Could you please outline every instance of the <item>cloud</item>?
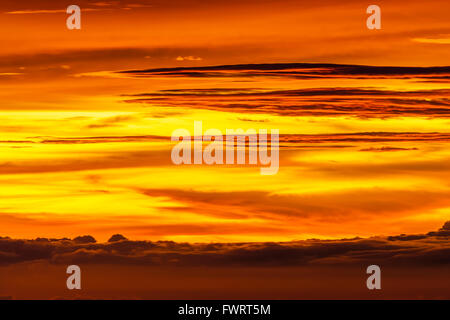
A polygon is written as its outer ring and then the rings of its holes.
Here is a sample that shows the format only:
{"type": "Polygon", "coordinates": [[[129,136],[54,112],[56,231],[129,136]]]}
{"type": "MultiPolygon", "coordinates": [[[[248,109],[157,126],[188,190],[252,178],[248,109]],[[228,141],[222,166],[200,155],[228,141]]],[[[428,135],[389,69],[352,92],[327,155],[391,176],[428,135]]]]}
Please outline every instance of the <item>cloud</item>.
{"type": "Polygon", "coordinates": [[[408,148],[394,147],[384,146],[380,148],[369,148],[361,149],[358,151],[373,152],[384,152],[401,151],[407,151],[418,150],[418,148],[408,148]]]}
{"type": "Polygon", "coordinates": [[[343,64],[295,63],[277,63],[275,64],[247,64],[227,65],[195,67],[160,68],[148,69],[140,69],[120,71],[118,73],[151,77],[153,76],[200,77],[210,77],[214,78],[229,77],[280,77],[304,79],[310,79],[319,78],[323,79],[332,78],[356,78],[360,79],[371,78],[403,78],[419,77],[423,78],[445,76],[450,75],[450,67],[446,66],[442,67],[404,67],[382,66],[347,65],[343,64]]]}
{"type": "Polygon", "coordinates": [[[280,141],[286,143],[340,143],[347,142],[345,143],[368,142],[378,143],[385,142],[427,142],[425,141],[433,142],[446,142],[450,141],[450,134],[446,133],[430,132],[358,132],[354,133],[319,134],[288,134],[280,136],[280,141]]]}
{"type": "Polygon", "coordinates": [[[116,234],[112,236],[111,236],[109,240],[107,241],[110,242],[127,241],[128,239],[122,235],[120,234],[116,234]]]}
{"type": "MultiPolygon", "coordinates": [[[[8,10],[3,13],[12,15],[29,14],[51,14],[62,13],[66,14],[66,7],[69,5],[61,4],[55,5],[55,2],[46,1],[42,1],[39,3],[35,3],[35,1],[22,1],[23,5],[6,3],[2,6],[8,10]],[[28,6],[27,10],[24,6],[28,6]]],[[[146,1],[142,1],[138,0],[134,1],[121,0],[117,1],[101,1],[95,2],[84,0],[79,0],[76,4],[80,7],[82,12],[110,11],[111,10],[125,10],[140,9],[152,7],[153,6],[146,1]]]]}
{"type": "MultiPolygon", "coordinates": [[[[137,225],[130,224],[121,226],[122,230],[143,236],[162,237],[167,237],[167,235],[176,236],[191,236],[196,235],[200,236],[209,235],[233,235],[237,234],[256,235],[281,234],[293,231],[289,227],[277,225],[269,226],[259,223],[245,223],[245,219],[238,223],[234,222],[206,223],[201,224],[185,222],[175,223],[144,223],[137,225]]],[[[225,219],[243,219],[248,218],[243,215],[238,213],[233,214],[229,212],[225,212],[218,210],[213,213],[207,211],[207,209],[200,209],[193,207],[183,207],[182,209],[187,210],[209,216],[219,217],[225,219]]],[[[98,227],[96,231],[102,231],[102,232],[115,230],[118,228],[106,226],[108,227],[98,227]]],[[[171,213],[178,212],[179,208],[157,208],[171,213]]]]}
{"type": "Polygon", "coordinates": [[[199,61],[204,60],[200,57],[190,56],[179,56],[174,60],[181,61],[199,61]]]}
{"type": "Polygon", "coordinates": [[[60,50],[48,51],[31,51],[30,53],[4,54],[0,56],[0,75],[3,74],[0,78],[11,79],[13,76],[20,79],[27,77],[41,78],[46,80],[50,77],[61,76],[94,76],[107,77],[114,76],[117,78],[122,75],[108,70],[114,70],[119,66],[122,68],[128,68],[143,63],[152,65],[173,64],[174,58],[178,56],[185,57],[189,57],[189,52],[194,52],[196,57],[207,49],[204,47],[166,46],[160,47],[132,47],[116,46],[118,47],[99,48],[73,49],[61,48],[60,50]],[[70,69],[66,69],[61,66],[70,66],[70,69]],[[151,61],[147,57],[152,57],[151,61]]]}
{"type": "Polygon", "coordinates": [[[134,124],[139,121],[139,117],[135,115],[124,115],[120,116],[117,116],[104,118],[96,121],[86,126],[86,128],[91,129],[103,128],[114,127],[120,126],[122,124],[131,122],[134,124]]]}
{"type": "MultiPolygon", "coordinates": [[[[39,143],[46,144],[91,144],[100,143],[123,142],[144,142],[161,141],[165,141],[170,140],[170,137],[161,136],[153,135],[142,135],[138,136],[99,136],[71,137],[37,137],[34,139],[39,139],[39,143]]],[[[121,118],[113,117],[115,118],[108,119],[104,122],[102,124],[108,123],[113,124],[118,122],[127,121],[126,118],[121,118]]]]}
{"type": "Polygon", "coordinates": [[[79,236],[75,238],[74,239],[73,241],[77,243],[83,244],[86,243],[95,243],[97,242],[95,238],[89,235],[84,235],[86,236],[79,236]]]}
{"type": "Polygon", "coordinates": [[[436,38],[416,38],[412,39],[412,41],[421,43],[436,44],[450,44],[450,37],[444,37],[440,38],[434,37],[436,38]]]}
{"type": "MultiPolygon", "coordinates": [[[[415,152],[418,148],[401,146],[403,144],[433,142],[450,142],[450,134],[446,133],[394,132],[361,132],[359,133],[325,134],[280,134],[279,139],[282,165],[301,168],[307,166],[310,172],[316,172],[334,176],[364,176],[413,173],[424,172],[443,172],[448,169],[447,159],[433,160],[424,160],[420,159],[400,161],[393,163],[334,163],[332,166],[328,163],[319,162],[309,163],[291,157],[301,150],[315,149],[354,148],[358,143],[373,144],[397,144],[393,146],[377,146],[359,149],[359,151],[371,152],[406,151],[415,152]]],[[[53,172],[68,172],[90,170],[104,170],[122,168],[164,167],[173,165],[170,155],[172,143],[169,136],[143,135],[145,136],[94,136],[72,137],[33,137],[28,140],[6,140],[0,141],[0,145],[5,145],[9,147],[24,147],[39,148],[39,145],[65,145],[142,143],[142,147],[136,146],[134,150],[107,149],[98,154],[87,154],[82,158],[65,157],[49,161],[45,158],[33,160],[23,159],[4,161],[0,163],[0,174],[48,173],[53,172]],[[147,151],[142,149],[152,143],[165,143],[165,147],[147,151]]],[[[111,118],[103,125],[110,125],[127,120],[122,119],[111,118]]]]}
{"type": "Polygon", "coordinates": [[[303,221],[307,221],[309,230],[318,230],[326,224],[327,227],[344,223],[356,223],[361,220],[380,219],[381,215],[387,218],[396,218],[405,217],[443,207],[449,206],[448,191],[402,190],[378,188],[358,188],[341,191],[299,194],[295,193],[287,194],[281,194],[262,191],[203,191],[172,189],[141,189],[142,194],[152,197],[166,197],[200,214],[232,219],[258,218],[275,223],[289,221],[297,226],[297,234],[305,230],[301,226],[303,221]]]}
{"type": "MultiPolygon", "coordinates": [[[[47,14],[62,13],[66,13],[66,9],[49,9],[45,10],[23,10],[4,12],[7,14],[17,15],[18,14],[47,14]]],[[[104,9],[87,8],[83,8],[82,11],[82,12],[101,11],[104,9]]]]}
{"type": "MultiPolygon", "coordinates": [[[[40,173],[59,172],[67,172],[89,170],[105,170],[107,169],[149,167],[173,165],[170,159],[170,150],[156,150],[152,151],[108,152],[101,156],[86,157],[82,159],[62,159],[49,161],[47,160],[30,160],[7,162],[0,163],[0,174],[40,173]]],[[[62,142],[54,142],[57,143],[64,143],[62,142]]]]}
{"type": "Polygon", "coordinates": [[[447,221],[439,231],[450,231],[450,221],[447,221]]]}
{"type": "Polygon", "coordinates": [[[105,243],[78,243],[68,240],[57,240],[49,242],[34,240],[28,240],[0,239],[0,264],[7,265],[28,261],[46,260],[54,264],[71,264],[76,262],[86,264],[145,265],[176,266],[245,266],[262,267],[266,266],[335,265],[342,265],[368,263],[372,264],[421,266],[430,265],[450,265],[450,257],[449,230],[431,232],[424,235],[405,235],[389,237],[360,238],[333,240],[310,240],[286,242],[232,243],[199,243],[193,244],[168,241],[131,241],[123,239],[122,241],[105,243]]]}
{"type": "Polygon", "coordinates": [[[446,118],[450,116],[450,90],[444,89],[405,91],[399,91],[363,88],[314,88],[289,90],[247,89],[193,89],[165,90],[148,93],[125,95],[125,102],[147,104],[152,108],[171,107],[202,109],[243,114],[274,114],[280,116],[320,116],[371,118],[413,117],[439,117],[446,118]]]}

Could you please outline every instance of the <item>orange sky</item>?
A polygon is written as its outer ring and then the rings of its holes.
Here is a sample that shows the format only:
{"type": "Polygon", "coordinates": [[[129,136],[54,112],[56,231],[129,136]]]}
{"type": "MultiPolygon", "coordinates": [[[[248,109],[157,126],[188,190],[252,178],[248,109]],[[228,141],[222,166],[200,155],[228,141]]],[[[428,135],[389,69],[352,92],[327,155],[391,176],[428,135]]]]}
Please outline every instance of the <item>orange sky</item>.
{"type": "Polygon", "coordinates": [[[71,237],[88,233],[103,241],[115,233],[122,233],[133,239],[168,239],[180,241],[282,241],[311,238],[333,238],[433,231],[450,217],[449,157],[450,69],[379,69],[291,66],[284,69],[275,65],[269,73],[264,67],[224,68],[213,71],[195,67],[238,64],[318,63],[405,67],[448,66],[450,47],[449,1],[439,1],[378,1],[382,11],[382,30],[368,30],[365,25],[367,4],[360,1],[326,1],[315,4],[310,1],[135,1],[79,2],[82,12],[82,31],[68,31],[65,24],[67,4],[53,1],[2,1],[0,8],[0,158],[0,234],[18,238],[51,237],[71,237]],[[225,166],[173,166],[170,157],[171,144],[166,140],[176,128],[192,130],[195,120],[202,120],[204,128],[281,129],[280,171],[275,176],[261,176],[258,168],[225,166]],[[144,70],[170,67],[193,67],[187,72],[171,69],[161,72],[144,70]]]}

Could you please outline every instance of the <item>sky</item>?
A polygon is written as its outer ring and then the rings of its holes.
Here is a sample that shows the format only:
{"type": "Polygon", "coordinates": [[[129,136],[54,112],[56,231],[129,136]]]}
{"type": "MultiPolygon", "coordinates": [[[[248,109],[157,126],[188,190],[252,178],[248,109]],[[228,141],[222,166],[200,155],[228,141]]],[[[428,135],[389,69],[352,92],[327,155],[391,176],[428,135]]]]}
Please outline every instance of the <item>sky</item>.
{"type": "Polygon", "coordinates": [[[379,1],[382,12],[382,30],[367,30],[365,4],[358,1],[326,1],[316,4],[306,1],[127,1],[77,2],[82,10],[82,30],[67,30],[65,2],[29,1],[2,1],[0,8],[0,129],[2,133],[0,144],[0,234],[16,238],[93,236],[100,241],[106,241],[112,233],[122,233],[133,239],[203,242],[283,241],[419,233],[435,230],[449,219],[449,137],[450,91],[449,44],[448,1],[423,2],[379,1]],[[193,132],[194,121],[203,121],[203,128],[280,129],[280,170],[275,176],[261,176],[258,168],[247,166],[172,165],[170,134],[181,127],[193,132]]]}
{"type": "Polygon", "coordinates": [[[116,232],[134,239],[187,241],[192,242],[286,241],[313,238],[324,239],[426,232],[437,228],[449,219],[449,76],[448,58],[450,33],[447,11],[448,1],[410,1],[407,7],[399,1],[379,2],[382,12],[382,30],[367,30],[365,22],[368,16],[361,1],[327,1],[316,4],[304,1],[243,1],[130,1],[78,2],[82,10],[82,30],[67,30],[65,4],[52,1],[2,1],[0,9],[0,63],[1,197],[0,208],[1,234],[15,238],[72,237],[88,234],[103,242],[116,232]],[[280,170],[275,176],[262,176],[257,168],[249,166],[174,165],[171,161],[171,132],[182,127],[193,132],[194,121],[203,121],[203,129],[280,129],[280,170]]]}
{"type": "Polygon", "coordinates": [[[96,1],[2,0],[0,6],[0,238],[0,299],[118,298],[135,299],[242,299],[449,298],[448,266],[450,222],[450,45],[449,0],[376,1],[381,10],[381,30],[369,30],[366,25],[368,3],[360,1],[246,0],[164,0],[96,1]],[[202,121],[204,129],[279,129],[279,171],[273,175],[261,175],[259,165],[173,165],[171,132],[183,128],[194,134],[194,121],[202,121]],[[70,292],[64,287],[68,264],[79,264],[83,270],[83,292],[70,292]],[[366,290],[366,265],[379,264],[383,271],[383,291],[366,290]],[[81,30],[66,29],[67,7],[73,3],[81,7],[81,30]]]}

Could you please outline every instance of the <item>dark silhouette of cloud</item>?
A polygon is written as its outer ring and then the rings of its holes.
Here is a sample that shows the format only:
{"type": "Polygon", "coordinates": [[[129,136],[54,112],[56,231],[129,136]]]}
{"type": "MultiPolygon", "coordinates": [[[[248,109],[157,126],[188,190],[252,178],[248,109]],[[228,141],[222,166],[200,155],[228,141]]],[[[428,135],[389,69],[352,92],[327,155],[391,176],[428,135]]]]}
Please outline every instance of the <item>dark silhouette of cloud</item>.
{"type": "Polygon", "coordinates": [[[363,77],[394,77],[401,78],[417,76],[436,78],[444,77],[450,75],[450,67],[446,66],[440,67],[410,67],[376,66],[353,65],[337,64],[315,63],[275,63],[273,64],[246,64],[194,67],[161,68],[119,71],[119,73],[126,74],[152,76],[173,76],[196,77],[226,77],[239,76],[243,77],[270,76],[301,78],[352,77],[363,77]]]}
{"type": "Polygon", "coordinates": [[[129,240],[127,238],[120,234],[114,234],[113,237],[112,235],[108,241],[108,242],[112,243],[110,242],[116,242],[129,240]]]}
{"type": "Polygon", "coordinates": [[[95,238],[89,235],[84,235],[86,236],[79,236],[75,238],[74,239],[73,241],[77,243],[83,244],[90,243],[95,243],[97,242],[95,238]]]}
{"type": "Polygon", "coordinates": [[[418,150],[418,148],[407,148],[395,147],[383,146],[385,147],[377,148],[369,148],[361,149],[358,151],[375,152],[382,152],[399,151],[405,151],[418,150]]]}
{"type": "Polygon", "coordinates": [[[450,231],[450,221],[447,221],[439,231],[448,231],[446,230],[450,231]]]}
{"type": "Polygon", "coordinates": [[[202,109],[226,112],[232,112],[244,114],[274,114],[284,116],[352,116],[362,118],[384,118],[404,116],[449,117],[450,113],[450,90],[443,89],[408,91],[397,91],[365,88],[317,88],[282,90],[254,89],[193,89],[165,90],[147,93],[125,95],[127,103],[139,103],[162,107],[178,107],[202,109]]]}

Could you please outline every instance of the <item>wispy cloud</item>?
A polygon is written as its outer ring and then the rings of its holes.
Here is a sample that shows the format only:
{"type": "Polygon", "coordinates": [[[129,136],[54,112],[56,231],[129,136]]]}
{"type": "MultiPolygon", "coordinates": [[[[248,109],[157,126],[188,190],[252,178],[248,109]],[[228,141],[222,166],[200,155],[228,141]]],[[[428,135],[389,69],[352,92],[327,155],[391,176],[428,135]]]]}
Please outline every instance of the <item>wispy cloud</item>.
{"type": "Polygon", "coordinates": [[[204,60],[200,57],[190,56],[179,56],[175,59],[178,61],[199,61],[204,60]]]}
{"type": "Polygon", "coordinates": [[[136,70],[130,70],[120,71],[120,73],[143,76],[167,76],[190,77],[209,77],[213,78],[228,77],[282,77],[302,79],[327,78],[336,78],[345,77],[350,78],[357,77],[358,79],[365,78],[397,78],[420,77],[433,77],[450,74],[450,67],[401,67],[332,64],[294,63],[279,63],[277,64],[248,64],[195,67],[161,68],[136,70]]]}
{"type": "Polygon", "coordinates": [[[450,35],[447,35],[449,36],[438,38],[440,37],[428,38],[414,38],[413,41],[421,43],[438,44],[450,44],[450,35]]]}
{"type": "MultiPolygon", "coordinates": [[[[9,11],[4,13],[7,14],[17,15],[21,14],[50,14],[63,13],[67,13],[65,9],[43,9],[37,10],[31,9],[29,10],[25,10],[9,11]]],[[[109,10],[105,8],[104,9],[96,8],[83,8],[82,11],[87,12],[109,10]]]]}
{"type": "Polygon", "coordinates": [[[367,118],[412,117],[450,117],[450,90],[446,89],[423,90],[417,91],[401,91],[361,88],[311,88],[309,89],[287,90],[271,90],[239,89],[235,90],[209,89],[170,90],[130,95],[125,101],[131,103],[143,103],[158,107],[163,106],[180,107],[246,114],[274,114],[282,116],[337,116],[367,118]]]}

